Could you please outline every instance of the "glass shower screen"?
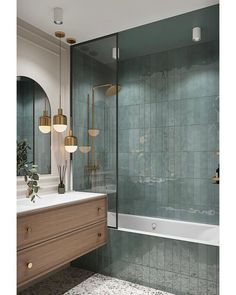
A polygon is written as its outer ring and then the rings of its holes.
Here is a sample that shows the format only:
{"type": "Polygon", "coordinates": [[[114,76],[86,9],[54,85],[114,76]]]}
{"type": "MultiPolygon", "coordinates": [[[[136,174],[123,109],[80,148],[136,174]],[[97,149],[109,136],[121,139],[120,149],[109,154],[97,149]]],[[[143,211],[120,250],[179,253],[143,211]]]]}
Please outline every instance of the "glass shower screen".
{"type": "Polygon", "coordinates": [[[118,93],[120,90],[117,79],[117,57],[118,53],[117,46],[117,34],[74,45],[71,49],[71,86],[72,104],[73,130],[79,141],[79,149],[73,156],[73,186],[74,190],[104,193],[108,195],[109,226],[117,228],[117,211],[117,109],[118,93]]]}

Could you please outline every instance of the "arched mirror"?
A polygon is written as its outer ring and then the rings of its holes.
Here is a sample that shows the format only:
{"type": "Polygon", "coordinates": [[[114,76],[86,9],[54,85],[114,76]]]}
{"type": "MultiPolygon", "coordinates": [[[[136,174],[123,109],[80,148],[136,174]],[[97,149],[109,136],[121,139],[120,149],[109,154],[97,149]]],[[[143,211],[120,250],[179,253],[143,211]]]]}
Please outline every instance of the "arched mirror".
{"type": "Polygon", "coordinates": [[[49,118],[51,115],[51,109],[49,100],[45,92],[39,84],[31,78],[20,76],[17,77],[17,175],[19,175],[19,168],[25,163],[29,165],[34,164],[38,165],[38,174],[51,174],[51,132],[47,133],[42,133],[39,128],[39,119],[45,110],[47,111],[49,118]]]}

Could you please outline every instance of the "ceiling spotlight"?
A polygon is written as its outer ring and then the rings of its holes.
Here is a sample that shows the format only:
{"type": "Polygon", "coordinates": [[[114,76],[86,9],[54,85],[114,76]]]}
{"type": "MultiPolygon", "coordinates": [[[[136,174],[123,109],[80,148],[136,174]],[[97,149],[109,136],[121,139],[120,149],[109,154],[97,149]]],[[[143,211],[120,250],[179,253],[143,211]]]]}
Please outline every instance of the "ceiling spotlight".
{"type": "Polygon", "coordinates": [[[192,41],[197,42],[201,41],[201,28],[199,27],[194,27],[192,30],[192,41]]]}
{"type": "Polygon", "coordinates": [[[63,24],[63,12],[62,8],[56,7],[54,9],[54,23],[58,25],[59,25],[63,24]]]}

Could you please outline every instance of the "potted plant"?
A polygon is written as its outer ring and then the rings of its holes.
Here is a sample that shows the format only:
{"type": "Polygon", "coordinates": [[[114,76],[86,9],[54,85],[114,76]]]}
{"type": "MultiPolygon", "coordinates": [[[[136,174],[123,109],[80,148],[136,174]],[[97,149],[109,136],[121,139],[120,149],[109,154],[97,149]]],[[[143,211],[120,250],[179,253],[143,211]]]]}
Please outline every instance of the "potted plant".
{"type": "Polygon", "coordinates": [[[30,164],[32,162],[28,163],[28,156],[27,154],[28,150],[31,150],[31,148],[28,144],[26,140],[19,140],[21,141],[17,141],[17,175],[20,175],[20,169],[24,167],[25,165],[30,164]]]}
{"type": "Polygon", "coordinates": [[[31,167],[30,169],[26,163],[24,166],[20,168],[20,175],[24,176],[24,179],[27,184],[27,188],[26,197],[31,199],[32,202],[35,202],[35,198],[36,196],[39,197],[38,194],[40,187],[38,184],[39,178],[39,176],[37,172],[37,165],[32,165],[32,169],[31,167]]]}

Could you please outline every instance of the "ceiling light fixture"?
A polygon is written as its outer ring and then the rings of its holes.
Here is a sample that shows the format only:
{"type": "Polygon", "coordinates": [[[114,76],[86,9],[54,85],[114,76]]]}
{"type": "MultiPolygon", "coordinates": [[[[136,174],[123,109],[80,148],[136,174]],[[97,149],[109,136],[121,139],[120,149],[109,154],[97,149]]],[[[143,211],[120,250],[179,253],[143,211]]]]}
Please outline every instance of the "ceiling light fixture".
{"type": "Polygon", "coordinates": [[[76,151],[78,146],[77,139],[73,134],[72,130],[70,128],[69,133],[69,134],[66,138],[65,136],[64,142],[65,150],[70,153],[72,153],[76,151]]]}
{"type": "MultiPolygon", "coordinates": [[[[77,150],[78,146],[78,144],[77,137],[73,135],[72,128],[73,125],[72,120],[72,103],[71,101],[70,117],[71,115],[70,125],[71,127],[69,131],[69,135],[65,137],[64,141],[64,145],[65,149],[68,153],[73,153],[77,150]]],[[[67,43],[71,45],[76,43],[76,39],[72,37],[69,37],[66,39],[67,43]]]]}
{"type": "Polygon", "coordinates": [[[61,38],[65,37],[65,33],[61,31],[57,31],[56,33],[55,31],[55,36],[59,38],[60,38],[60,70],[59,68],[60,74],[60,88],[59,103],[58,114],[53,116],[53,125],[54,129],[58,132],[62,132],[66,130],[67,126],[67,118],[64,114],[63,116],[63,110],[61,107],[61,38]]]}
{"type": "MultiPolygon", "coordinates": [[[[90,152],[91,148],[90,143],[90,139],[88,135],[89,126],[90,118],[89,109],[90,101],[90,97],[88,93],[87,98],[87,124],[86,128],[87,132],[85,134],[84,132],[83,142],[81,143],[85,144],[80,146],[79,147],[80,152],[85,154],[90,152]],[[87,142],[87,144],[84,143],[87,142]]],[[[84,122],[84,120],[83,116],[84,112],[82,112],[82,122],[84,122]]],[[[84,126],[81,127],[85,128],[84,126]]]]}
{"type": "Polygon", "coordinates": [[[45,107],[43,113],[43,115],[39,117],[39,130],[43,133],[49,133],[51,130],[51,118],[52,117],[48,116],[48,111],[46,109],[46,97],[45,100],[45,107]]]}
{"type": "Polygon", "coordinates": [[[62,25],[63,23],[63,12],[62,8],[58,7],[55,7],[54,10],[54,23],[58,25],[62,25]]]}
{"type": "Polygon", "coordinates": [[[197,42],[201,41],[201,28],[199,27],[194,27],[192,30],[192,41],[197,42]]]}

